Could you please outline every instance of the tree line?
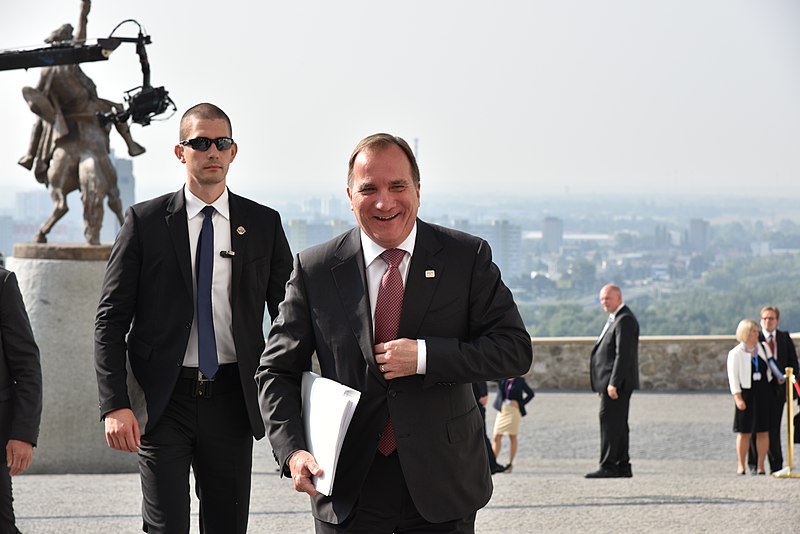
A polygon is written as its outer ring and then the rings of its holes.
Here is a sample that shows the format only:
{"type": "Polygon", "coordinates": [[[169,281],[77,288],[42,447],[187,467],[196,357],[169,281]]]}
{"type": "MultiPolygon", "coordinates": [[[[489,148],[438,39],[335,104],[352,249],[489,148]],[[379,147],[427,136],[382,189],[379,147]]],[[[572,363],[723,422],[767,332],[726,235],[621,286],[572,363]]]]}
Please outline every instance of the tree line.
{"type": "MultiPolygon", "coordinates": [[[[781,311],[780,329],[800,333],[800,254],[788,254],[779,256],[753,257],[744,255],[708,270],[700,279],[682,283],[676,286],[657,285],[630,293],[636,297],[628,298],[623,284],[624,299],[638,318],[642,335],[733,335],[739,320],[749,318],[758,322],[760,309],[765,305],[777,305],[781,311]]],[[[601,330],[606,317],[597,302],[586,307],[571,299],[555,304],[541,305],[520,305],[520,311],[531,335],[541,337],[596,336],[601,330]]]]}

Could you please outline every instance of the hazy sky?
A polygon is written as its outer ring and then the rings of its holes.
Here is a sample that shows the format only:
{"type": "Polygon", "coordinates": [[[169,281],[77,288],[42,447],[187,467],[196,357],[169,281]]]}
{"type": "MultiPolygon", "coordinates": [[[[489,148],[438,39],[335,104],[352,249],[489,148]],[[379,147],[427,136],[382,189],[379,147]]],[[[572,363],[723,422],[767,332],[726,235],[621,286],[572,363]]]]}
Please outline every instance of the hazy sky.
{"type": "MultiPolygon", "coordinates": [[[[387,131],[418,142],[423,196],[472,195],[578,194],[761,193],[774,184],[784,196],[800,196],[800,2],[793,0],[530,0],[496,1],[414,0],[402,2],[336,0],[261,2],[194,0],[190,2],[94,0],[88,24],[89,40],[107,36],[119,21],[137,19],[154,40],[148,48],[154,86],[164,85],[180,109],[169,121],[131,129],[148,153],[133,159],[139,200],[179,188],[186,175],[173,154],[180,113],[195,103],[211,100],[230,114],[240,152],[229,173],[229,187],[263,202],[286,195],[344,195],[347,157],[360,138],[377,131],[387,131]]],[[[6,205],[13,191],[39,187],[31,173],[16,164],[26,147],[34,117],[21,97],[21,87],[36,84],[40,69],[0,72],[0,147],[0,205],[6,205]]],[[[0,49],[36,44],[63,22],[77,23],[79,0],[30,0],[16,3],[0,20],[0,49]]],[[[124,91],[142,83],[134,45],[122,45],[107,62],[82,65],[104,98],[121,101],[124,91]]],[[[137,27],[127,23],[116,35],[135,36],[137,27]]],[[[123,141],[112,131],[112,147],[124,155],[123,141]]]]}

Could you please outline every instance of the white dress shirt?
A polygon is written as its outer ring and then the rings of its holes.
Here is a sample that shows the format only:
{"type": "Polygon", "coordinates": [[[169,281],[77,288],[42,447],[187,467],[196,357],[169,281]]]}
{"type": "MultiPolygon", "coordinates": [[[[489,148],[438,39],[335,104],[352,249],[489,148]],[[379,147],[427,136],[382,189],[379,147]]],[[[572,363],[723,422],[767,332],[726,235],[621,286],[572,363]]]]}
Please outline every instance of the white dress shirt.
{"type": "MultiPolygon", "coordinates": [[[[379,256],[387,249],[375,243],[361,230],[360,234],[366,270],[366,274],[374,335],[375,309],[381,279],[387,268],[387,263],[379,256]]],[[[416,239],[417,227],[415,223],[408,237],[396,248],[404,250],[406,254],[398,267],[405,288],[412,255],[416,239]]],[[[425,375],[426,370],[426,345],[424,340],[420,339],[417,343],[418,355],[416,373],[425,375]]]]}
{"type": "MultiPolygon", "coordinates": [[[[216,210],[212,218],[214,230],[214,259],[212,279],[212,308],[216,343],[219,365],[237,362],[232,330],[232,310],[230,300],[232,272],[232,258],[222,257],[219,252],[231,250],[229,197],[227,187],[220,197],[211,204],[216,210]]],[[[197,310],[196,287],[196,259],[197,245],[204,217],[201,211],[207,204],[195,196],[184,186],[188,224],[188,231],[191,259],[195,309],[195,319],[192,323],[183,365],[189,367],[198,367],[197,310]]]]}

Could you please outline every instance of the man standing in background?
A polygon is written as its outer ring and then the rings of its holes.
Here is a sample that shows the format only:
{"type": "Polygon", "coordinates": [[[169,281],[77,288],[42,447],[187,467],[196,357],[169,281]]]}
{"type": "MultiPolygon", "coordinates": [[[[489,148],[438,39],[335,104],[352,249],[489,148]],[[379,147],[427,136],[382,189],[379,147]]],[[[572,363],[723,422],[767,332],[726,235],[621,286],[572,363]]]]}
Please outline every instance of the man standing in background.
{"type": "MultiPolygon", "coordinates": [[[[777,329],[780,322],[780,310],[775,306],[765,306],[760,313],[761,330],[759,334],[759,341],[768,346],[777,366],[779,372],[772,383],[774,390],[774,410],[769,430],[769,445],[768,456],[771,474],[783,469],[783,462],[781,438],[781,420],[786,399],[785,380],[780,377],[785,374],[785,367],[793,367],[796,377],[798,373],[798,359],[794,343],[788,332],[777,329]]],[[[755,432],[752,437],[748,457],[748,462],[752,473],[756,472],[757,457],[755,447],[755,432]]],[[[793,416],[790,412],[787,416],[793,416]]]]}
{"type": "Polygon", "coordinates": [[[0,267],[0,445],[5,453],[5,467],[0,468],[0,533],[18,533],[14,516],[11,478],[25,471],[32,462],[33,450],[38,438],[42,406],[42,377],[39,350],[35,341],[15,274],[0,267]]]}
{"type": "Polygon", "coordinates": [[[606,325],[595,343],[591,353],[590,368],[591,387],[600,397],[600,408],[601,452],[599,469],[586,475],[586,478],[607,478],[632,477],[629,453],[629,433],[628,418],[632,391],[639,388],[638,351],[639,326],[634,314],[623,302],[621,290],[617,285],[609,284],[602,288],[599,297],[602,308],[609,316],[606,325]]]}

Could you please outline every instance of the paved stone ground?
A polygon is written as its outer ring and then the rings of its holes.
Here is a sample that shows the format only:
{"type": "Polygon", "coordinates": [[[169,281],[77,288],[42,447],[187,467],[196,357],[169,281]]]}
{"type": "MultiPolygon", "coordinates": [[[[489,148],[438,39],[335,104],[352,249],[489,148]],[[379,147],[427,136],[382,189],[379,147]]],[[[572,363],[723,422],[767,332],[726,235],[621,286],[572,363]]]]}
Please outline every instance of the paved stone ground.
{"type": "MultiPolygon", "coordinates": [[[[582,475],[596,469],[599,454],[598,399],[592,393],[573,391],[539,391],[522,423],[520,447],[512,474],[494,475],[495,489],[492,500],[477,516],[478,533],[578,532],[605,533],[623,532],[734,533],[762,530],[779,533],[800,532],[800,479],[775,479],[769,476],[737,476],[732,421],[734,408],[729,393],[659,392],[637,392],[632,399],[631,428],[631,453],[634,475],[632,479],[586,480],[582,475]]],[[[15,504],[19,528],[25,533],[140,533],[140,492],[137,474],[125,475],[24,475],[15,479],[15,504]]],[[[307,497],[292,491],[289,481],[278,478],[267,442],[256,443],[249,532],[283,534],[313,532],[307,497]]],[[[490,434],[495,412],[490,409],[488,425],[490,434]]],[[[796,473],[800,473],[800,459],[795,459],[796,473]]],[[[507,441],[500,461],[507,458],[507,441]]],[[[192,507],[196,524],[197,502],[192,507]]]]}

